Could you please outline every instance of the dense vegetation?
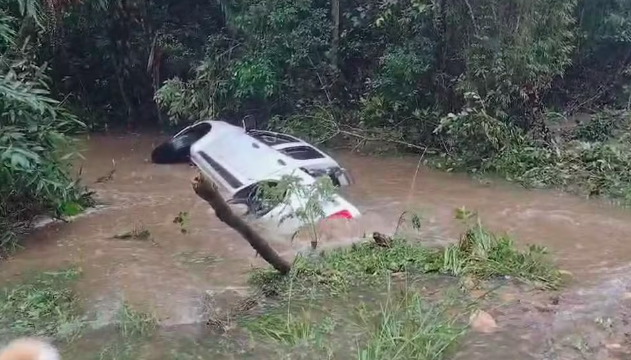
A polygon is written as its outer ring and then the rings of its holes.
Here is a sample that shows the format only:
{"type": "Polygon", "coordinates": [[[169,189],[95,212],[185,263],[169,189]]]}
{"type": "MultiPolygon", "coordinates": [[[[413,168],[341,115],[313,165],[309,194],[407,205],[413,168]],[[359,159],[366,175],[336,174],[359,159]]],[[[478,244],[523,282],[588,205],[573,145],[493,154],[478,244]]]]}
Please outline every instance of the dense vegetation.
{"type": "Polygon", "coordinates": [[[48,67],[36,58],[41,45],[39,35],[46,32],[39,3],[4,0],[0,2],[0,77],[0,250],[15,247],[16,232],[37,214],[46,213],[56,216],[75,212],[89,201],[70,174],[67,165],[74,154],[71,142],[67,135],[80,130],[83,126],[76,116],[65,110],[49,91],[49,80],[46,74],[48,67]]]}
{"type": "Polygon", "coordinates": [[[0,23],[0,234],[14,228],[11,224],[29,219],[33,213],[63,213],[68,204],[80,204],[81,193],[65,167],[72,153],[67,135],[84,129],[105,130],[114,126],[138,127],[180,125],[205,117],[221,117],[237,121],[251,115],[259,125],[289,130],[320,142],[341,140],[355,148],[425,150],[438,156],[431,163],[444,168],[493,172],[528,185],[565,187],[592,195],[608,195],[628,201],[631,197],[631,144],[626,136],[631,98],[631,3],[623,0],[395,0],[381,1],[263,0],[219,1],[167,0],[1,0],[0,23]],[[584,113],[590,115],[578,126],[568,119],[584,113]]]}

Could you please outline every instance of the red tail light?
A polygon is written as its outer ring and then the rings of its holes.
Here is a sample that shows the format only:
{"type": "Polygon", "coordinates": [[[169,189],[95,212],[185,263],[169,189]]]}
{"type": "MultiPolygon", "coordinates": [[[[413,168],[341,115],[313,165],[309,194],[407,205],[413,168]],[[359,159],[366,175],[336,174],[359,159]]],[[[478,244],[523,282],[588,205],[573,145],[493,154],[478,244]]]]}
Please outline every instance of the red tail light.
{"type": "Polygon", "coordinates": [[[338,219],[338,218],[350,220],[351,219],[353,219],[353,215],[347,210],[342,210],[340,211],[335,213],[327,217],[327,219],[338,219]]]}

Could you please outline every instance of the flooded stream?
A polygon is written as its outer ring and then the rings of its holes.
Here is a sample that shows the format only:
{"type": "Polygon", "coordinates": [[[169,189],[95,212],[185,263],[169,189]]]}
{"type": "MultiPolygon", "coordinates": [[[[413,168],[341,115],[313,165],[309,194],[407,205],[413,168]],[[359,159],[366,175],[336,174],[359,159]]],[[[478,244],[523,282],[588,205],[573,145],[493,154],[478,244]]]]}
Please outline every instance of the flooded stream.
{"type": "MultiPolygon", "coordinates": [[[[247,273],[254,267],[265,265],[246,242],[215,218],[208,205],[196,197],[190,186],[195,170],[187,165],[153,165],[148,160],[151,150],[162,139],[151,135],[129,136],[92,136],[85,144],[84,160],[79,161],[85,183],[97,191],[99,201],[104,207],[69,223],[55,223],[39,229],[25,240],[25,249],[1,265],[4,280],[10,280],[34,269],[49,269],[71,264],[78,264],[84,273],[78,289],[91,311],[106,322],[123,299],[156,312],[164,326],[173,326],[200,322],[203,311],[202,298],[207,291],[245,293],[247,273]],[[150,230],[152,242],[118,241],[112,236],[139,227],[150,230]],[[189,223],[180,226],[172,221],[181,211],[190,214],[189,223]],[[115,161],[116,172],[110,182],[95,184],[96,179],[109,173],[115,161]]],[[[587,200],[553,191],[530,191],[497,181],[477,181],[464,175],[439,172],[421,167],[413,185],[419,158],[379,158],[340,153],[333,156],[352,171],[357,183],[343,193],[365,214],[355,233],[378,231],[392,233],[402,211],[413,209],[421,212],[423,220],[422,238],[428,242],[445,243],[454,241],[462,229],[454,219],[454,209],[464,206],[477,211],[486,225],[496,231],[508,232],[520,242],[544,245],[550,249],[562,268],[574,274],[574,280],[562,295],[561,307],[552,314],[535,315],[514,310],[499,313],[497,319],[502,331],[496,335],[473,338],[466,348],[471,352],[458,354],[457,358],[468,358],[478,351],[484,359],[505,359],[508,352],[513,359],[564,359],[544,353],[546,337],[552,333],[573,327],[579,322],[610,316],[625,322],[631,274],[631,212],[601,202],[587,200]]],[[[276,249],[287,256],[298,246],[286,240],[273,243],[276,249]]],[[[325,242],[340,243],[351,241],[351,236],[331,237],[325,242]]]]}

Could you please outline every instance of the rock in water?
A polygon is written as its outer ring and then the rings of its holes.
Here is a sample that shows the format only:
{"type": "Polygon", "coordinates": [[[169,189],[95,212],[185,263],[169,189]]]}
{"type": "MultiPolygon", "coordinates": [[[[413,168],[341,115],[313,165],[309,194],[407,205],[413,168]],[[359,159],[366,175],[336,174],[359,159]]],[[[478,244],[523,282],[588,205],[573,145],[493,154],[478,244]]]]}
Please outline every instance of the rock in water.
{"type": "Polygon", "coordinates": [[[484,333],[490,333],[495,331],[498,327],[494,319],[491,315],[486,312],[481,310],[478,310],[472,314],[470,318],[470,325],[473,330],[477,332],[484,333]]]}

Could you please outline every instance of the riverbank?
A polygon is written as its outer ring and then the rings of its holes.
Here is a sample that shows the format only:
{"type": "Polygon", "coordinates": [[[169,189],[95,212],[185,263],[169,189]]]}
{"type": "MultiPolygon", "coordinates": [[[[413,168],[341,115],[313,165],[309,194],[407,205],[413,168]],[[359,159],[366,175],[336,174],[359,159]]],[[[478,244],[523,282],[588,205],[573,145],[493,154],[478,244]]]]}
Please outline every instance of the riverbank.
{"type": "MultiPolygon", "coordinates": [[[[272,270],[257,271],[250,276],[251,290],[233,298],[230,305],[210,292],[204,300],[204,322],[189,325],[223,338],[221,346],[200,347],[194,351],[200,356],[219,356],[231,359],[235,353],[262,358],[290,357],[300,353],[303,358],[414,359],[439,359],[456,351],[456,345],[470,326],[476,331],[489,334],[499,329],[492,316],[479,308],[489,298],[499,289],[516,284],[527,284],[534,288],[556,289],[561,283],[561,272],[555,269],[542,248],[531,248],[524,252],[516,250],[510,238],[490,234],[478,222],[470,227],[459,243],[445,248],[428,248],[415,240],[411,242],[397,237],[380,239],[386,242],[370,242],[313,256],[295,258],[292,273],[282,278],[272,270]],[[249,338],[249,346],[242,342],[249,338]]],[[[139,311],[123,299],[109,321],[81,312],[82,302],[73,288],[82,275],[80,268],[73,268],[31,275],[6,288],[5,296],[0,298],[0,323],[4,329],[3,338],[27,335],[47,336],[56,339],[69,357],[86,360],[97,354],[108,359],[133,357],[148,353],[145,347],[164,340],[159,331],[160,319],[152,314],[139,311]],[[115,337],[86,352],[80,345],[96,334],[115,337]]],[[[184,356],[175,344],[171,344],[172,359],[184,356]]],[[[156,358],[164,358],[164,354],[149,351],[156,358]]],[[[134,238],[129,241],[144,241],[148,239],[134,238]]]]}
{"type": "MultiPolygon", "coordinates": [[[[152,147],[162,139],[154,136],[93,136],[87,144],[83,174],[87,182],[92,183],[109,172],[115,159],[118,168],[111,181],[95,184],[94,189],[106,207],[68,223],[55,223],[39,229],[26,239],[24,249],[2,263],[2,284],[21,284],[34,272],[61,272],[69,267],[80,269],[80,276],[69,285],[79,302],[80,318],[101,324],[115,324],[125,303],[136,314],[151,314],[147,316],[131,316],[153,330],[156,318],[160,326],[133,342],[124,341],[113,325],[82,336],[65,349],[68,353],[93,354],[99,350],[118,358],[153,349],[162,355],[177,351],[183,359],[201,355],[197,351],[221,352],[227,359],[241,354],[233,342],[247,346],[252,336],[267,344],[269,335],[245,332],[229,341],[221,334],[208,329],[208,304],[220,312],[219,320],[230,306],[248,297],[255,288],[247,285],[253,269],[267,267],[244,241],[218,221],[204,202],[196,197],[189,184],[196,171],[185,165],[154,166],[147,159],[152,147]],[[173,223],[183,213],[186,221],[173,223]],[[219,351],[212,344],[225,344],[219,351]]],[[[410,186],[418,165],[418,158],[377,158],[339,152],[336,157],[356,175],[357,183],[344,194],[363,211],[363,218],[357,220],[355,233],[393,233],[402,212],[407,210],[420,214],[420,231],[412,224],[401,225],[398,233],[409,239],[420,239],[424,248],[444,247],[454,243],[467,228],[453,217],[455,209],[463,207],[477,211],[487,228],[499,234],[508,232],[522,250],[529,243],[547,247],[559,267],[574,274],[564,290],[550,293],[526,287],[503,287],[489,294],[489,298],[500,303],[480,305],[496,322],[499,330],[492,333],[471,333],[460,342],[463,354],[502,359],[506,349],[524,345],[523,359],[529,359],[530,352],[541,353],[551,339],[566,351],[574,352],[565,336],[583,334],[576,331],[576,323],[598,327],[585,334],[591,349],[606,349],[598,337],[625,348],[624,341],[604,335],[593,319],[613,318],[615,331],[625,328],[614,314],[625,314],[627,286],[631,283],[627,266],[629,256],[628,237],[631,232],[631,215],[621,209],[551,191],[529,191],[501,182],[479,182],[462,175],[438,172],[421,166],[415,186],[410,186]]],[[[374,290],[378,300],[359,293],[342,304],[364,302],[391,306],[398,311],[400,289],[423,294],[421,305],[436,309],[430,299],[462,299],[463,304],[480,303],[477,299],[494,286],[488,285],[463,291],[461,285],[479,285],[436,275],[418,277],[381,272],[374,290]],[[451,289],[445,297],[440,290],[451,289]]],[[[336,337],[336,332],[353,333],[347,321],[335,320],[343,327],[323,335],[302,318],[303,313],[319,313],[330,304],[328,295],[297,304],[291,317],[292,329],[308,329],[315,338],[336,337]]],[[[349,245],[358,239],[334,236],[323,238],[321,246],[329,251],[339,245],[349,245]]],[[[268,320],[286,328],[285,302],[265,313],[276,318],[268,320]]],[[[279,240],[273,244],[280,253],[289,256],[301,245],[279,240]]],[[[466,306],[455,313],[466,327],[471,310],[466,306]]],[[[341,308],[326,316],[336,319],[338,313],[357,315],[357,309],[341,308]]],[[[278,349],[286,345],[273,344],[265,348],[254,348],[255,353],[278,349]]],[[[379,317],[377,309],[371,307],[366,319],[379,317]]],[[[279,299],[264,299],[261,310],[279,299]]],[[[338,264],[366,263],[348,258],[338,264]]],[[[396,262],[377,262],[396,270],[396,262]]],[[[378,249],[366,255],[384,253],[378,249]]]]}

